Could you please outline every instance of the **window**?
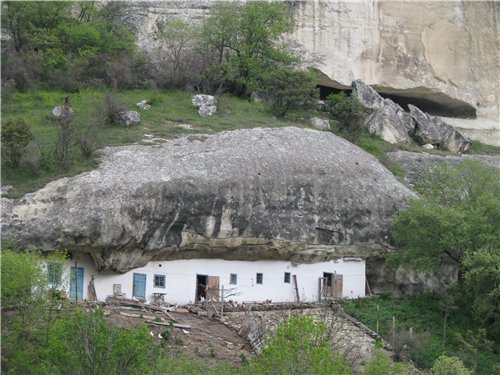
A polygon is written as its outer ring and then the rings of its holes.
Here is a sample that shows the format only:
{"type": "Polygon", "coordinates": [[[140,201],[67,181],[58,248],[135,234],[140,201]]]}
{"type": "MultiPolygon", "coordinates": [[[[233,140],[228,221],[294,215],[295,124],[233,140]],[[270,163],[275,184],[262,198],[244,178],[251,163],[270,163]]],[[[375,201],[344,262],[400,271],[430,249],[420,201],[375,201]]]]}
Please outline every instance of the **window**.
{"type": "Polygon", "coordinates": [[[57,286],[61,284],[62,274],[62,264],[58,263],[49,263],[47,268],[48,274],[48,281],[49,285],[53,286],[57,286]]]}
{"type": "Polygon", "coordinates": [[[257,273],[256,276],[256,283],[259,284],[263,284],[263,273],[257,273]]]}
{"type": "Polygon", "coordinates": [[[284,283],[290,283],[291,274],[289,272],[285,272],[284,275],[284,283]]]}
{"type": "Polygon", "coordinates": [[[237,274],[230,274],[230,284],[237,284],[237,274]]]}
{"type": "Polygon", "coordinates": [[[154,287],[157,288],[165,288],[166,283],[166,279],[165,275],[154,275],[154,287]]]}

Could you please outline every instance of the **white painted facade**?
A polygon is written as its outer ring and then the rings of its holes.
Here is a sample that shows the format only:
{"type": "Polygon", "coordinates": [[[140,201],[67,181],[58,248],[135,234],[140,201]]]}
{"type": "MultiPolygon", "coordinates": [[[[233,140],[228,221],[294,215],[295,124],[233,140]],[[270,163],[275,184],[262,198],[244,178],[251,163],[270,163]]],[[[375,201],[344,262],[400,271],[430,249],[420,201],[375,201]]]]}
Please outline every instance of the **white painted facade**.
{"type": "Polygon", "coordinates": [[[165,293],[165,302],[182,305],[195,302],[197,287],[197,274],[219,277],[219,287],[224,286],[225,295],[232,294],[228,299],[239,302],[262,301],[271,300],[275,302],[295,301],[295,287],[292,275],[296,275],[299,293],[301,301],[310,302],[318,301],[318,281],[326,272],[343,276],[342,298],[356,298],[365,296],[365,260],[349,257],[333,261],[309,264],[294,264],[288,261],[265,260],[257,261],[233,261],[218,259],[203,259],[160,261],[151,261],[146,266],[134,269],[124,274],[109,271],[101,272],[97,271],[91,258],[87,255],[76,253],[64,272],[65,276],[68,281],[70,267],[76,264],[84,269],[83,282],[83,298],[88,300],[88,286],[92,276],[94,276],[94,284],[98,300],[105,300],[107,296],[113,295],[113,284],[120,284],[122,293],[128,298],[133,298],[133,285],[134,273],[146,275],[145,299],[151,303],[153,299],[153,293],[165,293]],[[165,288],[154,287],[154,275],[165,275],[165,288]],[[236,274],[236,284],[230,284],[230,274],[236,274]],[[257,284],[257,273],[262,273],[262,284],[257,284]],[[285,283],[285,272],[290,273],[290,283],[285,283]]]}

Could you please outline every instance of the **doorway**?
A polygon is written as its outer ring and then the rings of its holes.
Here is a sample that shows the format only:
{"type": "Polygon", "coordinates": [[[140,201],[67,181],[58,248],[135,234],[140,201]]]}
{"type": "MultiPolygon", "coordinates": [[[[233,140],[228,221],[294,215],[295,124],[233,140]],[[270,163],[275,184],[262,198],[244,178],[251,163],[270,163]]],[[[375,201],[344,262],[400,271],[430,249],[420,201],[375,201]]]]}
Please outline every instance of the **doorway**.
{"type": "Polygon", "coordinates": [[[84,267],[71,267],[70,274],[70,298],[75,299],[80,301],[83,300],[83,294],[84,272],[84,267]]]}
{"type": "Polygon", "coordinates": [[[198,302],[202,300],[206,300],[207,298],[208,284],[208,275],[201,275],[197,274],[196,277],[196,292],[195,301],[198,302]]]}

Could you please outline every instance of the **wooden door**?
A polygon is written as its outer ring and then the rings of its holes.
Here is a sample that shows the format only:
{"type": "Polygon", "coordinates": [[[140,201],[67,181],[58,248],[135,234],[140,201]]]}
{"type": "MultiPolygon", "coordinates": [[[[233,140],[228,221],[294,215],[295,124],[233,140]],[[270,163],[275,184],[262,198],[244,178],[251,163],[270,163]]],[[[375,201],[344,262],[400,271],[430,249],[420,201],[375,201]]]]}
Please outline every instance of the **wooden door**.
{"type": "Polygon", "coordinates": [[[207,300],[212,301],[219,301],[219,277],[217,276],[208,276],[207,281],[208,290],[207,291],[207,300]]]}
{"type": "Polygon", "coordinates": [[[333,286],[333,297],[336,298],[342,298],[343,296],[343,275],[337,274],[334,275],[333,286]]]}

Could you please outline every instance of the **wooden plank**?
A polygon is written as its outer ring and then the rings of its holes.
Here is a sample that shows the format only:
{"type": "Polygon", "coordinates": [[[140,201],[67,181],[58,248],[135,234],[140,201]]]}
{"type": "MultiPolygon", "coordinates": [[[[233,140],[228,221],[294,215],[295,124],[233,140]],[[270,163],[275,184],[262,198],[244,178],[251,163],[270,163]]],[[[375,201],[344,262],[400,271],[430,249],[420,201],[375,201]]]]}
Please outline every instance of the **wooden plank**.
{"type": "Polygon", "coordinates": [[[217,276],[208,276],[207,279],[208,290],[207,293],[207,300],[212,301],[219,301],[219,277],[217,276]]]}
{"type": "Polygon", "coordinates": [[[172,326],[176,328],[189,329],[191,329],[191,326],[189,325],[176,323],[158,322],[151,319],[144,319],[149,323],[151,323],[156,325],[167,326],[172,326]]]}
{"type": "Polygon", "coordinates": [[[334,277],[334,281],[333,285],[334,291],[334,297],[337,298],[342,298],[343,296],[343,275],[337,274],[335,274],[334,277]]]}
{"type": "Polygon", "coordinates": [[[296,301],[299,302],[300,302],[300,298],[298,288],[297,277],[295,273],[293,276],[293,277],[295,289],[296,297],[296,301]]]}

